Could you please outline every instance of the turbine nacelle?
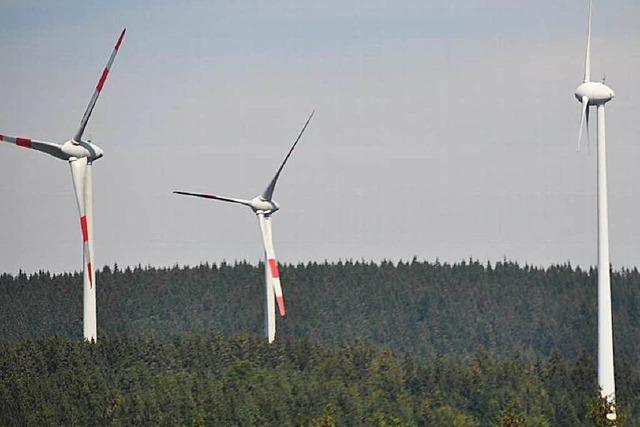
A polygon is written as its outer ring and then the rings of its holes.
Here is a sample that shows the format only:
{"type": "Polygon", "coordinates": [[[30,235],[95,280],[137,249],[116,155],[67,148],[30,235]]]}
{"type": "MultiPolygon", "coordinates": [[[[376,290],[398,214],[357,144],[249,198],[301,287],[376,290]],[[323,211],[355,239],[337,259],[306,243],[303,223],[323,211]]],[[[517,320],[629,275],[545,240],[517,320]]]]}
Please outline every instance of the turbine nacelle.
{"type": "Polygon", "coordinates": [[[615,92],[610,88],[604,84],[599,82],[584,82],[575,90],[575,96],[581,103],[584,97],[588,98],[588,105],[599,105],[604,104],[615,97],[615,92]]]}
{"type": "Polygon", "coordinates": [[[73,138],[63,144],[60,148],[62,152],[70,158],[82,158],[87,157],[88,162],[92,162],[104,156],[104,151],[98,146],[90,142],[84,141],[77,142],[73,138]]]}
{"type": "Polygon", "coordinates": [[[266,200],[261,196],[257,196],[250,200],[250,206],[255,213],[262,213],[266,215],[272,214],[280,209],[280,207],[275,201],[271,200],[266,200]]]}

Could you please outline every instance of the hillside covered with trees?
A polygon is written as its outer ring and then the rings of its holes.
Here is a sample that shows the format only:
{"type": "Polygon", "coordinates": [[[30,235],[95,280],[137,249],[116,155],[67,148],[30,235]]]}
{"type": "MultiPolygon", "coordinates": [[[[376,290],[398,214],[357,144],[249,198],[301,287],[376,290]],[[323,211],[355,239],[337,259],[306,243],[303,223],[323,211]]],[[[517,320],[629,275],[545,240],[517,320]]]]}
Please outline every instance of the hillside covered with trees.
{"type": "MultiPolygon", "coordinates": [[[[333,345],[356,338],[368,343],[382,344],[399,351],[410,351],[420,355],[437,353],[452,354],[474,353],[481,348],[499,356],[511,355],[520,350],[547,357],[555,350],[572,359],[581,352],[595,354],[597,327],[596,270],[585,271],[567,266],[554,266],[544,269],[504,262],[494,265],[466,262],[455,265],[414,261],[378,264],[358,262],[288,265],[281,267],[288,317],[278,320],[278,335],[305,337],[317,343],[333,345]]],[[[98,332],[111,337],[136,337],[175,338],[187,332],[202,335],[214,330],[228,335],[240,333],[261,335],[263,328],[263,267],[239,263],[234,265],[201,265],[196,267],[103,269],[97,273],[98,332]]],[[[44,272],[33,275],[0,275],[0,341],[14,341],[49,336],[80,337],[82,329],[82,300],[81,277],[77,274],[52,275],[44,272]]],[[[612,287],[616,355],[623,360],[640,365],[640,273],[635,269],[612,272],[612,287]]]]}
{"type": "MultiPolygon", "coordinates": [[[[487,266],[474,261],[452,264],[414,261],[378,264],[363,262],[286,265],[281,268],[288,314],[278,321],[278,340],[271,347],[261,338],[263,321],[263,269],[246,263],[164,268],[130,268],[106,267],[97,273],[99,343],[95,345],[81,342],[82,320],[81,277],[77,274],[0,275],[0,425],[152,424],[157,425],[310,425],[547,426],[598,425],[596,370],[596,270],[579,270],[568,265],[538,268],[505,262],[487,266]]],[[[626,421],[617,425],[640,425],[640,274],[636,269],[612,272],[617,398],[626,421]]]]}
{"type": "MultiPolygon", "coordinates": [[[[51,338],[12,345],[0,344],[0,425],[100,425],[333,426],[408,426],[415,425],[439,427],[504,426],[579,426],[604,425],[597,399],[593,360],[585,354],[570,362],[556,352],[545,361],[520,354],[501,359],[482,351],[472,356],[433,356],[418,358],[386,349],[357,343],[327,349],[300,338],[282,339],[271,345],[256,337],[238,336],[228,339],[220,335],[198,336],[188,334],[173,340],[103,338],[97,345],[61,338],[51,338]]],[[[618,385],[621,414],[628,422],[619,425],[639,425],[640,410],[632,393],[640,391],[640,368],[626,365],[621,367],[621,380],[618,385]]]]}

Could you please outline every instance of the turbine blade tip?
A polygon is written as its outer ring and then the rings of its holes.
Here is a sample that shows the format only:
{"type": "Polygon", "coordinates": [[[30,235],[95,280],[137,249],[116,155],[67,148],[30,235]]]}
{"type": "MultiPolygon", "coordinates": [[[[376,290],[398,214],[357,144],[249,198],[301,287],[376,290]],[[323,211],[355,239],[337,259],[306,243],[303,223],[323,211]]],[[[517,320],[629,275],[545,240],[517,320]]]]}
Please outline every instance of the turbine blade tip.
{"type": "Polygon", "coordinates": [[[285,305],[284,298],[283,296],[280,296],[276,297],[279,310],[281,317],[285,317],[286,315],[286,309],[285,305]]]}
{"type": "Polygon", "coordinates": [[[121,33],[117,41],[115,48],[115,50],[118,50],[122,42],[126,32],[126,28],[124,28],[121,33]]]}

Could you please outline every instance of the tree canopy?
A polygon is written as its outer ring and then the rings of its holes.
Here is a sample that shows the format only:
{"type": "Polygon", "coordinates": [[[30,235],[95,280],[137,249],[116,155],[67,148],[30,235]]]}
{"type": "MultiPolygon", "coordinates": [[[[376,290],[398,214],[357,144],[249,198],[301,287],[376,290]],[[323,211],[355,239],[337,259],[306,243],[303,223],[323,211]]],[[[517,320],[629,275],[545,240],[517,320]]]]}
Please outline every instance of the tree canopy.
{"type": "MultiPolygon", "coordinates": [[[[395,350],[414,352],[419,355],[435,353],[468,354],[483,348],[497,355],[507,356],[523,349],[545,357],[555,350],[572,359],[582,351],[595,354],[597,342],[597,275],[594,269],[586,271],[566,265],[537,268],[504,261],[491,266],[472,261],[454,264],[415,261],[377,264],[365,262],[313,263],[281,266],[288,317],[278,320],[278,336],[306,337],[315,342],[331,345],[357,338],[365,342],[386,345],[395,350]]],[[[242,263],[165,268],[143,267],[130,268],[106,267],[97,273],[98,333],[111,336],[174,338],[188,332],[199,334],[215,330],[228,335],[242,333],[261,335],[263,330],[263,267],[242,263]]],[[[41,272],[36,274],[0,275],[0,340],[11,341],[50,336],[80,337],[82,329],[82,287],[80,274],[52,274],[41,272]]],[[[615,349],[618,359],[640,365],[637,344],[640,340],[640,274],[635,269],[612,272],[612,287],[615,349]]]]}
{"type": "MultiPolygon", "coordinates": [[[[269,347],[261,337],[263,326],[263,267],[242,263],[163,268],[145,267],[126,268],[106,267],[97,272],[98,345],[82,342],[82,282],[80,274],[0,274],[0,425],[154,424],[165,425],[291,425],[320,426],[345,425],[506,426],[565,426],[606,425],[596,382],[597,272],[564,265],[539,268],[506,261],[491,265],[472,261],[454,264],[415,261],[407,262],[348,262],[283,265],[281,271],[288,311],[286,319],[278,319],[278,339],[269,347]]],[[[640,311],[640,275],[636,269],[612,272],[617,401],[622,419],[617,425],[639,425],[640,415],[640,311]]]]}

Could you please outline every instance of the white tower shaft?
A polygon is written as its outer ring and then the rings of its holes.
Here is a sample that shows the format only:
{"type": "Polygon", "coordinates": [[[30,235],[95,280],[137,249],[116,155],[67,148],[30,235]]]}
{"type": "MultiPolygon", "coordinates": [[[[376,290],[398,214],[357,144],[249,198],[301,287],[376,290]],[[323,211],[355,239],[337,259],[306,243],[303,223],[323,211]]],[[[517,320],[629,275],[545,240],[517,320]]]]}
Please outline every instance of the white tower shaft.
{"type": "Polygon", "coordinates": [[[276,328],[275,298],[275,296],[270,284],[269,279],[269,274],[268,268],[265,268],[265,336],[270,344],[275,340],[276,328]]]}
{"type": "Polygon", "coordinates": [[[97,326],[96,303],[96,290],[94,250],[93,198],[92,177],[92,165],[89,163],[86,168],[85,185],[84,191],[85,199],[85,210],[87,221],[88,240],[87,251],[87,255],[88,259],[83,262],[85,266],[89,261],[93,268],[85,268],[83,279],[84,324],[83,328],[85,340],[90,341],[97,342],[97,326]]]}
{"type": "Polygon", "coordinates": [[[602,396],[614,403],[615,397],[614,362],[612,320],[609,245],[608,219],[607,171],[605,135],[605,112],[604,103],[597,106],[597,188],[598,210],[598,382],[601,389],[602,396]]]}
{"type": "Polygon", "coordinates": [[[79,211],[83,243],[83,336],[88,341],[97,341],[96,300],[95,274],[93,266],[93,208],[92,185],[92,168],[85,158],[71,160],[70,164],[75,193],[79,211]]]}

